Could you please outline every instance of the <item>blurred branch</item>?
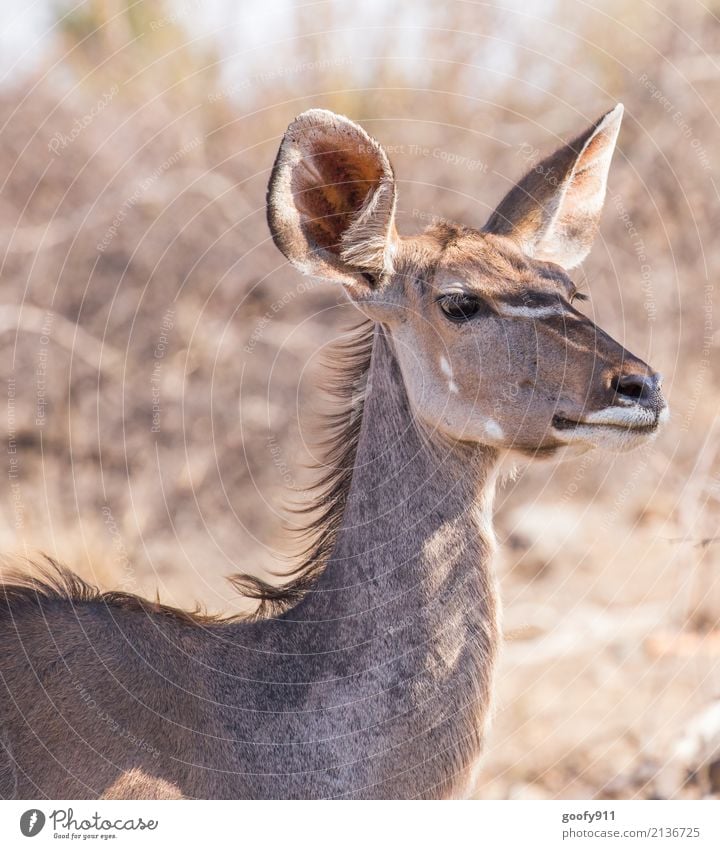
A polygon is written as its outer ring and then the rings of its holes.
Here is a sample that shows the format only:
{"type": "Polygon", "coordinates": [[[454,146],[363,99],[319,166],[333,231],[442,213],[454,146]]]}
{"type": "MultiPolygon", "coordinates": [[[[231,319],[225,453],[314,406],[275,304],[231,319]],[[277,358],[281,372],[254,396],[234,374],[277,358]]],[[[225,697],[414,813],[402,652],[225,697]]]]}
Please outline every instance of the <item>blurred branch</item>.
{"type": "Polygon", "coordinates": [[[20,306],[4,304],[0,304],[0,333],[18,331],[41,334],[48,315],[52,315],[52,331],[47,337],[71,352],[89,365],[108,373],[117,373],[117,367],[122,361],[120,353],[110,346],[101,342],[79,326],[60,315],[31,305],[20,306]]]}
{"type": "Polygon", "coordinates": [[[720,537],[714,537],[702,538],[699,540],[693,540],[686,538],[680,537],[678,538],[667,538],[666,541],[672,544],[680,544],[687,543],[696,548],[703,548],[720,541],[720,537]]]}
{"type": "MultiPolygon", "coordinates": [[[[185,191],[194,191],[217,203],[226,218],[236,224],[240,216],[239,210],[248,203],[233,181],[216,172],[211,172],[200,169],[184,168],[168,174],[163,181],[153,186],[146,196],[139,199],[137,205],[155,203],[160,199],[176,198],[185,191]],[[235,195],[234,201],[230,201],[230,195],[235,195]]],[[[85,223],[94,204],[86,204],[66,218],[55,217],[44,223],[0,231],[0,243],[6,243],[5,253],[31,253],[52,248],[77,235],[78,227],[85,223]]],[[[110,196],[126,197],[128,192],[123,189],[110,196]]]]}
{"type": "Polygon", "coordinates": [[[64,218],[54,218],[42,224],[20,227],[10,230],[0,231],[0,240],[6,244],[5,253],[30,253],[41,249],[45,250],[54,247],[73,236],[77,234],[77,229],[80,223],[84,220],[93,204],[87,204],[80,208],[71,216],[64,218]]]}

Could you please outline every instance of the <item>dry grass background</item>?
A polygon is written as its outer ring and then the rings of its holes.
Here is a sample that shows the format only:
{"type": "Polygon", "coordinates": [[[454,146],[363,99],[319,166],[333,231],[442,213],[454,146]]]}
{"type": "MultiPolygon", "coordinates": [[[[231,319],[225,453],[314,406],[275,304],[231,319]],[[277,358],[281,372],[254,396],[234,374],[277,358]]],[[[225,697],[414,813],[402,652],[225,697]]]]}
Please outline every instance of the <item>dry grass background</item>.
{"type": "Polygon", "coordinates": [[[720,264],[718,177],[720,3],[687,2],[398,3],[355,9],[351,3],[270,4],[255,28],[252,7],[235,9],[216,31],[197,36],[202,1],[177,5],[94,1],[61,9],[32,72],[9,78],[0,89],[0,257],[0,367],[7,392],[5,484],[0,501],[0,547],[9,552],[46,550],[93,580],[188,605],[198,600],[219,611],[242,606],[223,577],[236,571],[276,569],[293,547],[283,528],[288,487],[301,502],[322,394],[321,354],[354,316],[338,291],[299,280],[270,242],[264,218],[264,189],[282,131],[295,113],[321,105],[358,119],[390,149],[400,185],[400,229],[417,232],[432,214],[480,226],[495,202],[532,161],[621,99],[627,108],[599,239],[579,278],[592,298],[586,307],[609,332],[663,372],[674,418],[652,448],[619,459],[591,455],[564,465],[526,467],[498,493],[499,568],[507,639],[499,676],[497,714],[477,792],[479,797],[693,797],[720,793],[720,535],[719,357],[715,282],[720,264]]]}

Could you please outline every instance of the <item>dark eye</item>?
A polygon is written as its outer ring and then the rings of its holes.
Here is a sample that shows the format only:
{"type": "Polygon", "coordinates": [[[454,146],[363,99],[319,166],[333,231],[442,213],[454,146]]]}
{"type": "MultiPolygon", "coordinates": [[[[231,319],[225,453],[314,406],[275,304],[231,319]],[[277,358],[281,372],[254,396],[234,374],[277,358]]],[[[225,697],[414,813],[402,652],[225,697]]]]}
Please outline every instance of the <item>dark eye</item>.
{"type": "Polygon", "coordinates": [[[477,297],[467,294],[462,293],[443,295],[439,300],[440,306],[442,310],[448,318],[454,321],[464,321],[469,319],[476,315],[481,309],[481,302],[477,297]]]}
{"type": "Polygon", "coordinates": [[[570,298],[570,302],[571,304],[576,301],[585,301],[589,300],[588,296],[582,292],[574,291],[570,298]]]}

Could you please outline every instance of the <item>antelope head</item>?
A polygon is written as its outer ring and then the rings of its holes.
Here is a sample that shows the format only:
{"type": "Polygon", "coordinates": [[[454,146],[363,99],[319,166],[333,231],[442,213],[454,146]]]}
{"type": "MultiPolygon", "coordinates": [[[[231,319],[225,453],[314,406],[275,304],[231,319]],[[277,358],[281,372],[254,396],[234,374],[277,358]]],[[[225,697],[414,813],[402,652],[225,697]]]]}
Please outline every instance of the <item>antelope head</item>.
{"type": "Polygon", "coordinates": [[[402,237],[395,230],[396,185],[391,165],[381,146],[353,121],[317,108],[303,113],[288,127],[275,163],[268,192],[268,221],[276,245],[301,272],[338,281],[359,310],[384,328],[400,368],[413,415],[443,437],[547,456],[566,446],[629,450],[651,437],[668,414],[659,374],[605,333],[575,305],[580,296],[569,274],[588,254],[605,198],[608,171],[622,118],[620,104],[575,139],[537,165],[510,190],[481,229],[446,223],[433,224],[421,235],[402,237]]]}

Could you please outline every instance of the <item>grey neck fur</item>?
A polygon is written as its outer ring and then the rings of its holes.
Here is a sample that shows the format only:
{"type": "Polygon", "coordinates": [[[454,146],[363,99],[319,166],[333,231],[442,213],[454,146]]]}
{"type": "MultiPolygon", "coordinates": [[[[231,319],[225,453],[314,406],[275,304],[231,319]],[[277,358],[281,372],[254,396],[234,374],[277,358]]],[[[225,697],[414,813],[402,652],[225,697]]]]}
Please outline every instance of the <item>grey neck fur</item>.
{"type": "MultiPolygon", "coordinates": [[[[289,795],[338,795],[388,797],[455,795],[465,792],[469,770],[480,754],[497,640],[496,597],[489,561],[493,546],[491,518],[496,452],[479,446],[426,438],[422,423],[413,421],[390,338],[377,326],[362,425],[352,482],[335,548],[317,582],[300,603],[277,619],[252,625],[264,650],[273,653],[273,664],[262,664],[274,681],[293,681],[299,711],[311,711],[273,721],[269,739],[303,739],[320,741],[309,747],[288,746],[282,759],[299,770],[316,772],[291,778],[297,784],[289,795]]],[[[276,685],[257,695],[279,707],[287,703],[287,689],[276,685]]]]}

